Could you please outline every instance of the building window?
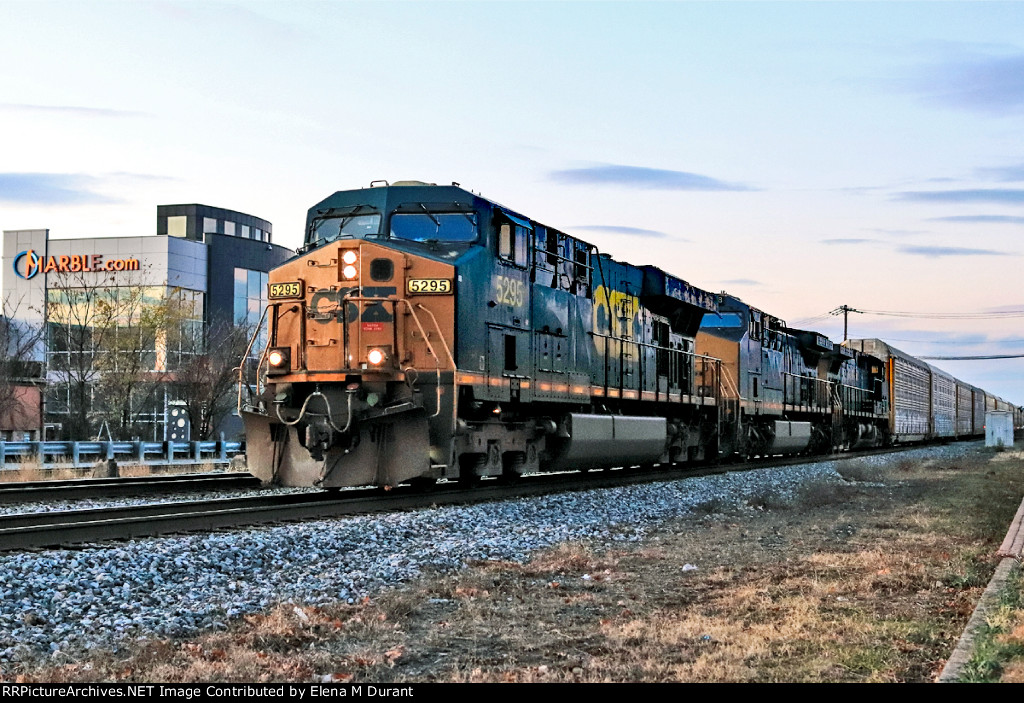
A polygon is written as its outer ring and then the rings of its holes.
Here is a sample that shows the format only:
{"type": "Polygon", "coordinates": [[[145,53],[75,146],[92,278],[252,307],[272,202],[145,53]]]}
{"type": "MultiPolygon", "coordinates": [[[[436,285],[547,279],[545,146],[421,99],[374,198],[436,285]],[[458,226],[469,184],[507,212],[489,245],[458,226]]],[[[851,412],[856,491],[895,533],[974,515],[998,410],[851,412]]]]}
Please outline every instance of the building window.
{"type": "Polygon", "coordinates": [[[241,225],[241,237],[246,238],[250,238],[250,227],[246,225],[241,225]]]}
{"type": "Polygon", "coordinates": [[[236,223],[229,221],[224,221],[224,234],[231,236],[235,236],[236,230],[236,223]]]}
{"type": "Polygon", "coordinates": [[[259,322],[262,311],[267,301],[266,295],[268,280],[268,274],[263,272],[241,268],[234,268],[234,301],[233,318],[236,324],[255,327],[259,322]]]}
{"type": "Polygon", "coordinates": [[[167,235],[169,236],[185,238],[186,237],[187,231],[187,216],[169,216],[167,219],[167,235]]]}
{"type": "Polygon", "coordinates": [[[50,289],[47,293],[48,338],[47,355],[48,371],[46,422],[61,425],[63,435],[73,438],[96,435],[101,417],[107,422],[107,429],[122,439],[132,437],[159,437],[164,407],[165,373],[179,370],[196,356],[204,353],[203,314],[204,292],[143,286],[50,289]]]}
{"type": "Polygon", "coordinates": [[[214,218],[207,218],[203,217],[203,233],[217,233],[217,220],[214,218]]]}
{"type": "MultiPolygon", "coordinates": [[[[234,293],[233,320],[236,325],[248,328],[250,334],[259,324],[263,310],[267,303],[268,273],[240,268],[234,268],[234,293]]],[[[266,327],[260,329],[260,334],[253,346],[253,353],[257,355],[266,343],[266,327]]]]}

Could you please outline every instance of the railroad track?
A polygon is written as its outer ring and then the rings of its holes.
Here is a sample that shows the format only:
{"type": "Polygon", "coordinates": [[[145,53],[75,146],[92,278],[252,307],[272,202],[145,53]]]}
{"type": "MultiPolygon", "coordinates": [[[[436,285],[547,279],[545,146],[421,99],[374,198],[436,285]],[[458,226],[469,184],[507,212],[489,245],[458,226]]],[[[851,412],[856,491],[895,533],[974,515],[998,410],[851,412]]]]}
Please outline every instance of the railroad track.
{"type": "Polygon", "coordinates": [[[730,465],[723,464],[686,470],[668,467],[651,470],[638,467],[584,473],[540,474],[523,477],[512,483],[488,481],[468,489],[457,484],[440,484],[429,492],[404,486],[388,491],[381,489],[355,489],[339,492],[295,493],[281,495],[162,503],[66,511],[29,513],[0,516],[0,552],[72,545],[126,539],[355,515],[377,512],[418,509],[443,505],[477,503],[535,496],[556,492],[613,487],[718,474],[734,471],[759,470],[792,465],[899,451],[890,448],[852,454],[811,457],[765,459],[730,465]]]}
{"type": "Polygon", "coordinates": [[[201,473],[98,479],[77,479],[46,481],[0,483],[0,506],[29,502],[43,502],[57,500],[71,500],[89,498],[125,497],[181,492],[245,489],[259,487],[260,481],[249,473],[232,472],[228,473],[201,473]]]}

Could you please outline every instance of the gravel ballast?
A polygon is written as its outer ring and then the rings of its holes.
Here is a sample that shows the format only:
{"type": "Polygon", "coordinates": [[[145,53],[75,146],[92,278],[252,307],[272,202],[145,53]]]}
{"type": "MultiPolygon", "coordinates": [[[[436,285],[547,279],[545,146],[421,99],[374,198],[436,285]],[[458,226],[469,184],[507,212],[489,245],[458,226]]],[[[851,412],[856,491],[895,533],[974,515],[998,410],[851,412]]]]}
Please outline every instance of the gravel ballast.
{"type": "MultiPolygon", "coordinates": [[[[498,559],[524,561],[536,550],[569,540],[638,541],[651,526],[686,514],[695,507],[714,501],[720,510],[743,509],[751,496],[772,495],[784,501],[802,484],[809,481],[844,481],[836,472],[835,460],[809,464],[503,502],[437,508],[209,534],[149,539],[69,550],[53,550],[0,556],[0,663],[76,662],[86,650],[121,648],[137,639],[186,637],[203,630],[225,628],[232,619],[284,602],[319,604],[355,600],[416,577],[425,567],[442,570],[457,569],[468,560],[498,559]]],[[[953,458],[978,449],[978,442],[915,449],[898,455],[900,459],[953,458]]],[[[858,458],[858,462],[891,462],[891,457],[858,458]]]]}

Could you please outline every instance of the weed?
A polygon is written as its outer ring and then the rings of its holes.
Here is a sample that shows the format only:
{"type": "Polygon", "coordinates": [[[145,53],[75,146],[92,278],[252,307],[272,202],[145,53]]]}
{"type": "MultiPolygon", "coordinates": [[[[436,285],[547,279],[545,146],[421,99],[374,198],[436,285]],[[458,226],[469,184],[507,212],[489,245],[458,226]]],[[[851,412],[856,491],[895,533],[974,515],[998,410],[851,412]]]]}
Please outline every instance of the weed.
{"type": "Polygon", "coordinates": [[[843,461],[837,463],[836,472],[846,481],[863,482],[875,483],[881,481],[887,472],[886,468],[879,464],[857,459],[851,459],[843,461]]]}
{"type": "Polygon", "coordinates": [[[746,504],[753,509],[765,511],[770,510],[785,510],[792,507],[791,501],[774,491],[768,490],[763,490],[754,492],[746,497],[746,504]]]}
{"type": "Polygon", "coordinates": [[[715,497],[700,502],[692,506],[691,511],[697,515],[708,516],[721,513],[725,511],[727,504],[725,500],[719,497],[715,497]]]}
{"type": "Polygon", "coordinates": [[[901,459],[895,463],[895,472],[902,474],[911,474],[916,473],[920,470],[921,466],[920,462],[907,459],[901,459]]]}
{"type": "Polygon", "coordinates": [[[1019,681],[1024,663],[1024,594],[1022,590],[1024,582],[1017,567],[1011,574],[999,595],[999,606],[988,615],[985,623],[975,637],[973,653],[961,676],[961,682],[995,682],[1008,679],[1019,681]]]}
{"type": "Polygon", "coordinates": [[[803,485],[798,491],[795,500],[797,507],[812,508],[848,502],[856,495],[856,488],[852,486],[821,480],[803,485]]]}

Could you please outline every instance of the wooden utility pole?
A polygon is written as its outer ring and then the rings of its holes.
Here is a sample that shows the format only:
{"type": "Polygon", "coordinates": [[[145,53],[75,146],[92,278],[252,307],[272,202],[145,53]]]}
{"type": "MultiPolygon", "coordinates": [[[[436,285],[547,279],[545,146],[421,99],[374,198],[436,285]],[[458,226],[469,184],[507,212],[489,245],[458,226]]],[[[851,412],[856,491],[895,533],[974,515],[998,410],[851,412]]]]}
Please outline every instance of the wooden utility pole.
{"type": "Polygon", "coordinates": [[[843,342],[849,338],[848,333],[848,315],[850,312],[863,314],[862,312],[844,304],[832,311],[832,314],[837,315],[841,312],[844,318],[844,329],[843,342]]]}

